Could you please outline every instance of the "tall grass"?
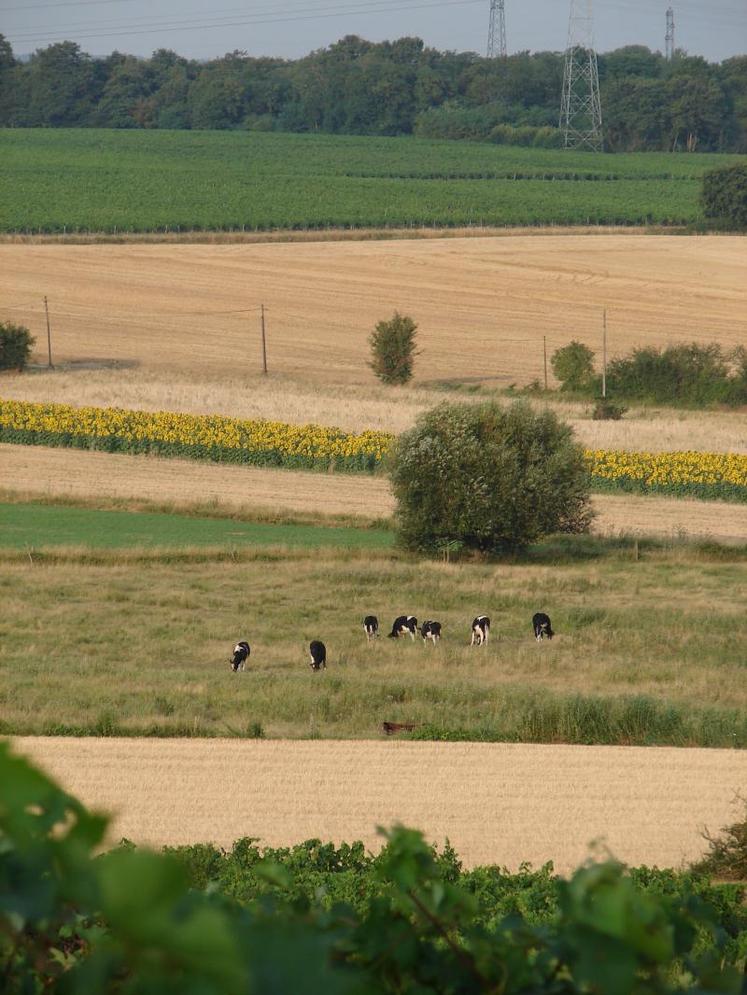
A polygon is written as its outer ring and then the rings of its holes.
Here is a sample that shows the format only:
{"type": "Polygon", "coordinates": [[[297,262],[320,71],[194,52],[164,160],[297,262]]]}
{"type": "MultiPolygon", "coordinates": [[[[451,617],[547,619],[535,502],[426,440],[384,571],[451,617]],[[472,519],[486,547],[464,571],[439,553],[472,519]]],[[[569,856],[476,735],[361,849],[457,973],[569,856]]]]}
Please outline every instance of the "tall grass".
{"type": "Polygon", "coordinates": [[[65,551],[6,555],[0,581],[0,712],[3,732],[109,735],[256,735],[259,728],[269,737],[376,737],[383,721],[416,723],[422,736],[535,741],[747,746],[743,604],[747,590],[747,567],[740,551],[643,547],[637,562],[622,543],[619,550],[577,560],[560,548],[531,563],[449,564],[407,561],[387,552],[260,549],[241,551],[65,551]],[[370,611],[378,615],[383,629],[402,611],[443,622],[444,642],[437,648],[383,638],[368,648],[360,621],[370,611]],[[493,618],[493,637],[487,650],[468,647],[470,621],[483,611],[493,618]],[[535,644],[529,623],[535,610],[548,610],[558,635],[551,643],[535,644]],[[232,675],[227,660],[234,641],[248,638],[253,651],[246,674],[232,675]],[[312,675],[306,650],[312,638],[323,638],[328,648],[328,671],[312,675]]]}

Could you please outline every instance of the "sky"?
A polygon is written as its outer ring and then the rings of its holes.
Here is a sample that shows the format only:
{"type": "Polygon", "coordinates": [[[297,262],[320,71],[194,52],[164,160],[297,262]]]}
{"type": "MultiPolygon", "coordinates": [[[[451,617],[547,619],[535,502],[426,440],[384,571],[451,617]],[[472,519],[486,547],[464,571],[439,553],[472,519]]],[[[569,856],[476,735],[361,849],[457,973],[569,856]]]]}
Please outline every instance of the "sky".
{"type": "MultiPolygon", "coordinates": [[[[163,46],[190,58],[207,59],[240,49],[253,56],[265,55],[294,58],[328,45],[347,34],[357,34],[374,42],[408,35],[421,37],[429,46],[448,50],[485,52],[491,0],[211,0],[77,0],[0,0],[0,30],[10,41],[17,56],[59,40],[73,40],[92,55],[103,55],[115,50],[145,56],[163,46]]],[[[747,53],[747,0],[671,0],[675,16],[677,47],[716,61],[747,53]]],[[[600,52],[635,43],[664,50],[665,14],[670,0],[594,0],[596,46],[600,52]]],[[[566,47],[570,0],[505,0],[508,51],[562,50],[566,47]]],[[[583,9],[589,0],[574,0],[583,9]]]]}

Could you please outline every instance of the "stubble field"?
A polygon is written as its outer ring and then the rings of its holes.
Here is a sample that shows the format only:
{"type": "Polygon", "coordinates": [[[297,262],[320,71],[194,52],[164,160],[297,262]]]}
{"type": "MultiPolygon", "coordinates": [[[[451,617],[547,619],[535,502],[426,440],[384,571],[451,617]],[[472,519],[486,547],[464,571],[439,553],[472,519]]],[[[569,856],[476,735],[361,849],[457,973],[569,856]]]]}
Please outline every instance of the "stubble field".
{"type": "Polygon", "coordinates": [[[466,380],[504,386],[543,378],[543,335],[551,352],[575,338],[600,349],[602,309],[608,307],[611,356],[638,346],[706,339],[733,348],[747,339],[747,242],[731,237],[538,236],[410,242],[230,245],[0,245],[0,306],[4,314],[33,327],[40,357],[46,359],[42,297],[50,298],[55,361],[113,361],[155,371],[245,382],[248,391],[260,368],[259,304],[266,304],[270,372],[321,384],[372,384],[366,340],[375,323],[398,309],[412,315],[421,327],[416,384],[466,380]]]}
{"type": "MultiPolygon", "coordinates": [[[[349,524],[363,525],[391,518],[395,506],[387,478],[220,465],[191,461],[4,444],[0,449],[0,464],[3,474],[0,484],[0,500],[60,500],[75,504],[149,510],[149,506],[206,515],[229,514],[253,520],[296,515],[308,516],[321,524],[342,524],[341,517],[349,524]]],[[[654,496],[596,494],[591,499],[596,514],[591,531],[600,536],[655,536],[669,538],[696,537],[731,543],[747,543],[747,507],[736,504],[654,496]]]]}
{"type": "Polygon", "coordinates": [[[87,740],[19,738],[14,744],[87,802],[114,812],[110,842],[123,838],[154,845],[185,844],[209,840],[228,848],[240,836],[258,836],[264,845],[286,846],[311,837],[338,842],[360,839],[374,852],[382,845],[375,828],[400,822],[421,827],[429,839],[442,845],[447,837],[467,866],[496,862],[515,870],[526,860],[538,866],[551,859],[558,873],[569,873],[589,856],[591,844],[632,865],[678,866],[699,858],[705,850],[702,829],[716,830],[740,814],[733,797],[745,784],[742,755],[734,751],[557,747],[493,744],[267,742],[87,740]]]}

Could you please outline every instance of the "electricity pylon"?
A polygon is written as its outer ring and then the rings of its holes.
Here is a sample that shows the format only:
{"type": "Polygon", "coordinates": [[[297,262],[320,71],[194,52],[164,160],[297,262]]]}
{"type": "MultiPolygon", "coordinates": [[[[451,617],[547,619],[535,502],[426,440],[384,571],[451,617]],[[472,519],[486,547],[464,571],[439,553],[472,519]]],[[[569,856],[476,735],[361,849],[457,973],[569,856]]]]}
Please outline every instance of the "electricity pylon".
{"type": "Polygon", "coordinates": [[[603,150],[602,113],[600,95],[597,55],[594,46],[592,0],[571,0],[568,39],[565,60],[563,91],[559,127],[563,133],[564,147],[572,149],[584,149],[598,152],[603,150]]]}
{"type": "Polygon", "coordinates": [[[490,15],[487,50],[487,58],[493,58],[498,57],[506,59],[507,55],[505,12],[505,0],[490,0],[490,15]]]}
{"type": "Polygon", "coordinates": [[[667,9],[666,16],[666,57],[667,61],[673,61],[675,50],[675,28],[674,11],[671,6],[667,9]]]}

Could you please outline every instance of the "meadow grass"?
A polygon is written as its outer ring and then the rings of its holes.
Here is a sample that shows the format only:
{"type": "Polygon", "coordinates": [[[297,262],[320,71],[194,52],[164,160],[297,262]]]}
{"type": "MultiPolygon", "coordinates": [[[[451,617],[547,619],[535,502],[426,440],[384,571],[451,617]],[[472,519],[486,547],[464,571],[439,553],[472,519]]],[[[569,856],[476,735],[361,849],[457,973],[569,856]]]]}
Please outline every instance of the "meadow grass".
{"type": "Polygon", "coordinates": [[[309,524],[290,521],[277,523],[238,520],[234,517],[204,517],[182,514],[165,514],[158,512],[96,509],[58,504],[0,502],[0,547],[7,549],[23,549],[53,546],[87,546],[102,548],[213,546],[278,545],[294,547],[340,546],[354,548],[386,548],[394,544],[393,532],[384,530],[309,524]]]}
{"type": "Polygon", "coordinates": [[[57,550],[26,556],[21,550],[4,553],[0,587],[4,608],[0,625],[0,712],[4,733],[368,738],[379,735],[382,721],[417,723],[416,735],[439,738],[550,742],[747,746],[747,692],[743,605],[747,586],[744,550],[644,546],[635,561],[627,544],[589,540],[558,542],[520,562],[448,564],[413,560],[383,549],[246,547],[242,550],[57,550]],[[368,611],[378,615],[383,629],[402,612],[442,621],[445,639],[439,648],[383,638],[368,648],[359,623],[368,611]],[[468,647],[471,617],[484,611],[493,618],[493,639],[486,650],[468,647]],[[535,610],[548,610],[559,635],[550,643],[536,644],[529,623],[535,610]],[[227,659],[234,642],[245,637],[253,645],[250,665],[244,674],[231,674],[227,659]],[[307,646],[314,637],[326,641],[329,663],[326,672],[314,676],[308,667],[307,646]]]}

